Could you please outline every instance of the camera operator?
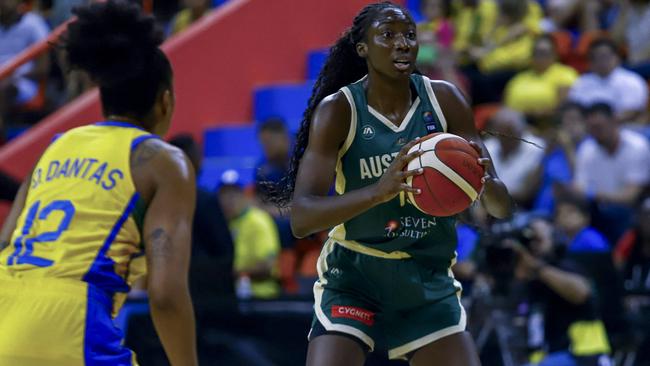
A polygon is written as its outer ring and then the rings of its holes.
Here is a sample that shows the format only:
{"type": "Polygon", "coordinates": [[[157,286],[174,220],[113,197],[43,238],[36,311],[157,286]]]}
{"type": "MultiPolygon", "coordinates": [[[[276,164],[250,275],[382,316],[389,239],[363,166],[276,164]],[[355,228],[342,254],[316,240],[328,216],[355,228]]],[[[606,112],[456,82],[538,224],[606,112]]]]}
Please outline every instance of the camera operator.
{"type": "Polygon", "coordinates": [[[536,357],[540,366],[601,366],[610,365],[608,356],[610,348],[605,328],[598,314],[594,293],[589,279],[582,272],[578,265],[566,256],[566,246],[558,243],[555,239],[554,227],[547,221],[536,217],[528,226],[530,240],[527,248],[515,239],[505,239],[503,244],[510,247],[516,253],[515,278],[527,284],[531,313],[529,317],[529,346],[545,353],[545,357],[536,357]]]}

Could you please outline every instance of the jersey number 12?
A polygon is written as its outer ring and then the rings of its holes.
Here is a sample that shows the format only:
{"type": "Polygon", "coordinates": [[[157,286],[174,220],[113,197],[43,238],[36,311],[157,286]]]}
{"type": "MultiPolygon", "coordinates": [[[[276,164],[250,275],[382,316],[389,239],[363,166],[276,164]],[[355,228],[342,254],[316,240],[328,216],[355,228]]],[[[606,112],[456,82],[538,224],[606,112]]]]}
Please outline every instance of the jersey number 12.
{"type": "Polygon", "coordinates": [[[43,243],[56,241],[69,226],[75,213],[75,208],[71,201],[67,200],[57,200],[44,207],[39,214],[40,201],[36,202],[29,208],[21,234],[14,242],[15,251],[8,259],[8,265],[21,264],[31,264],[40,267],[47,267],[55,263],[51,260],[32,255],[34,243],[43,243]],[[65,214],[56,231],[42,233],[35,237],[25,239],[36,220],[46,220],[53,211],[60,211],[65,214]]]}

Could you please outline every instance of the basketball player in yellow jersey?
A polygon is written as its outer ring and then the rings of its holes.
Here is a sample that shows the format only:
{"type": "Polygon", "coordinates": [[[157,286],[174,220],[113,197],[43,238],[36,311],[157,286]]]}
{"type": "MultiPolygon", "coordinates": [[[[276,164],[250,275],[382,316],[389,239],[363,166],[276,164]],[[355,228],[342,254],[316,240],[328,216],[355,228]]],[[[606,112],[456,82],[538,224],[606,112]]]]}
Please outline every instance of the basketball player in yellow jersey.
{"type": "Polygon", "coordinates": [[[184,153],[156,138],[168,130],[174,106],[171,64],[158,47],[162,41],[162,33],[155,28],[153,18],[143,15],[135,5],[113,0],[76,9],[77,20],[69,26],[63,44],[70,66],[86,71],[99,85],[103,111],[106,121],[70,130],[50,144],[22,187],[0,236],[4,248],[0,253],[0,365],[33,366],[49,365],[64,366],[88,365],[97,366],[136,365],[134,354],[123,346],[123,334],[112,324],[112,316],[117,313],[133,280],[146,274],[152,318],[172,366],[197,365],[194,317],[187,284],[192,220],[195,198],[194,172],[184,153]]]}

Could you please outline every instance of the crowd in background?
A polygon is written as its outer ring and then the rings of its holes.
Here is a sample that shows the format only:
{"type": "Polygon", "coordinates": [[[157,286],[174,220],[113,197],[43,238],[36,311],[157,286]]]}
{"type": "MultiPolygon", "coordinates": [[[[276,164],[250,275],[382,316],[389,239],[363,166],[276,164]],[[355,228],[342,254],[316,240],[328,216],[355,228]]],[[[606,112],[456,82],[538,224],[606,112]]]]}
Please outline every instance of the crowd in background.
{"type": "MultiPolygon", "coordinates": [[[[476,120],[497,171],[519,208],[514,218],[506,222],[495,222],[477,204],[458,218],[458,261],[453,270],[464,285],[464,300],[480,347],[494,348],[494,358],[519,351],[533,361],[542,351],[554,356],[542,365],[564,364],[562,357],[581,357],[585,362],[603,355],[634,356],[638,365],[650,364],[650,140],[648,90],[650,75],[650,0],[421,0],[418,8],[419,70],[433,79],[443,79],[458,85],[474,108],[476,120]],[[497,341],[506,323],[526,334],[521,345],[514,340],[506,347],[497,341]],[[561,279],[539,272],[548,265],[561,279]],[[505,315],[504,321],[490,326],[490,319],[505,315]],[[480,337],[494,330],[498,337],[480,337]]],[[[266,182],[281,180],[288,166],[292,139],[283,120],[272,119],[260,124],[258,139],[263,148],[253,187],[243,186],[236,170],[224,172],[217,192],[198,191],[194,231],[191,282],[198,316],[207,316],[216,298],[265,299],[310,296],[322,235],[298,240],[291,235],[287,211],[266,203],[266,182]]],[[[28,125],[92,85],[83,75],[62,72],[61,61],[53,53],[20,68],[11,79],[0,80],[0,128],[6,138],[12,137],[12,126],[28,125]]],[[[48,31],[68,19],[71,7],[85,0],[23,2],[19,0],[0,0],[0,65],[47,35],[48,31]]],[[[216,5],[208,0],[184,0],[181,5],[175,1],[156,1],[154,11],[170,36],[182,31],[216,5]]],[[[173,137],[171,142],[185,151],[200,171],[202,150],[189,135],[173,137]]],[[[16,188],[15,182],[9,182],[3,193],[16,188]]],[[[503,360],[485,361],[494,366],[503,360]]]]}

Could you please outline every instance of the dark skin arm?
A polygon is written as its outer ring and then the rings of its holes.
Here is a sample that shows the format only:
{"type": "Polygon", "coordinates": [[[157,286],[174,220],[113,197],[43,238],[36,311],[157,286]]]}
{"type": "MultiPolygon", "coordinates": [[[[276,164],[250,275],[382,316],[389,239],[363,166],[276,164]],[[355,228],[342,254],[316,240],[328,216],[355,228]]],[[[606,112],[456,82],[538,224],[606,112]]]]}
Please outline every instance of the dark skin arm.
{"type": "Polygon", "coordinates": [[[432,87],[437,99],[440,104],[448,124],[448,132],[465,138],[477,151],[481,157],[478,163],[484,166],[486,174],[483,179],[484,186],[480,198],[481,202],[489,214],[497,218],[506,218],[512,215],[513,209],[513,202],[504,184],[499,180],[493,165],[489,154],[476,130],[471,109],[460,91],[456,87],[449,83],[442,81],[432,81],[432,87]]]}
{"type": "Polygon", "coordinates": [[[15,230],[18,223],[19,216],[23,210],[25,204],[29,186],[31,181],[31,172],[21,185],[12,205],[11,209],[0,231],[0,251],[9,245],[11,238],[11,236],[15,230]]]}
{"type": "Polygon", "coordinates": [[[148,272],[147,283],[151,312],[155,327],[170,361],[172,365],[198,365],[196,349],[194,313],[189,293],[188,280],[192,222],[196,198],[194,172],[190,162],[181,151],[159,140],[147,140],[139,146],[133,154],[131,160],[132,171],[137,190],[149,205],[144,222],[144,238],[148,272]]]}
{"type": "Polygon", "coordinates": [[[294,235],[301,237],[338,225],[381,203],[388,201],[403,191],[419,193],[405,184],[405,177],[422,173],[417,171],[404,172],[403,169],[409,161],[420,155],[420,151],[407,155],[410,148],[417,142],[413,141],[404,147],[378,182],[360,189],[348,192],[342,195],[327,196],[332,182],[334,181],[338,152],[346,138],[350,127],[351,109],[343,93],[340,92],[324,99],[316,109],[311,126],[309,143],[303,156],[297,176],[291,214],[291,225],[294,235]]]}

